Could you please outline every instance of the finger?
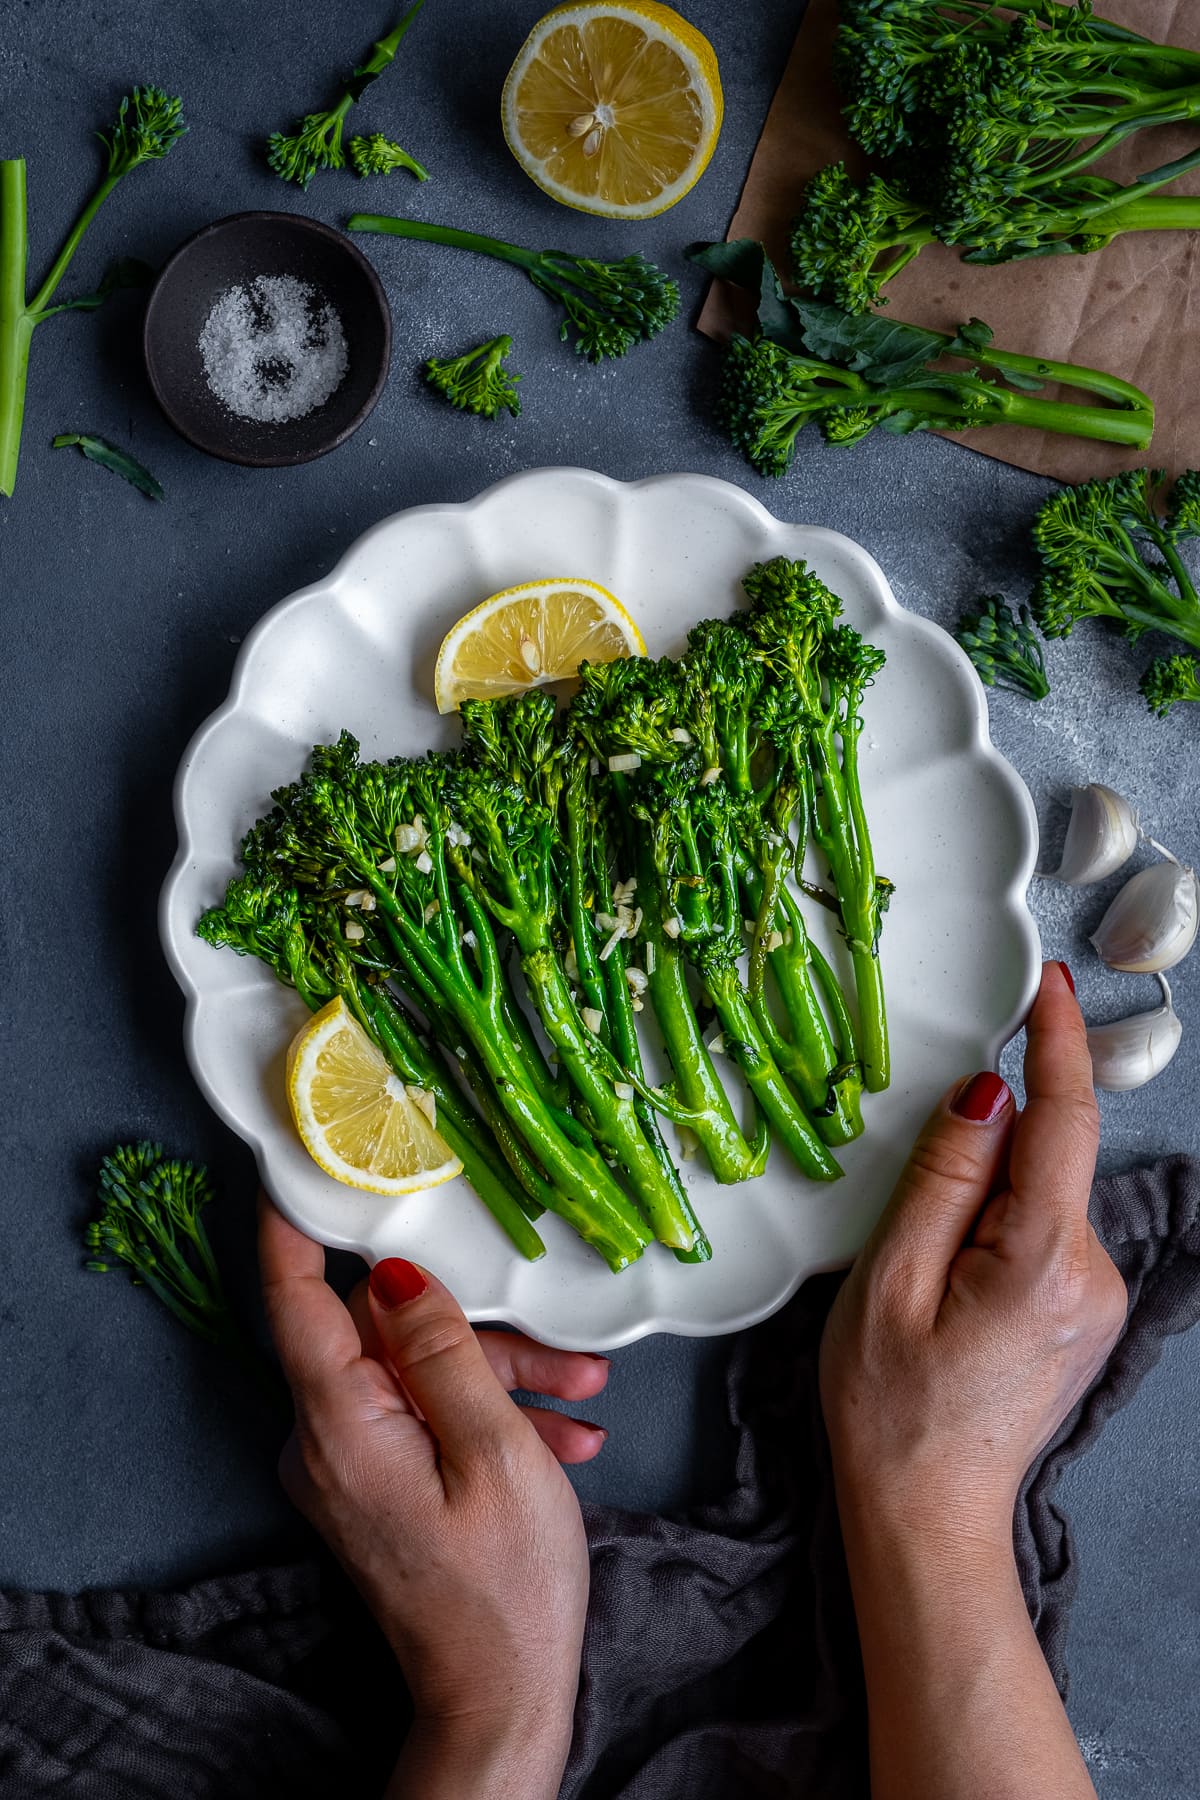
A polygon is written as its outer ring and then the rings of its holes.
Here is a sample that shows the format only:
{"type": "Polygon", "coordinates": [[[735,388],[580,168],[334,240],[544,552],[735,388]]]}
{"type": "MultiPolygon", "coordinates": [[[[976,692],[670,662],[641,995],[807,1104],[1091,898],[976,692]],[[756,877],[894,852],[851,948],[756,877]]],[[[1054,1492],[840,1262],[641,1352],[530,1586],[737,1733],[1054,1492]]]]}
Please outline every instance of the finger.
{"type": "Polygon", "coordinates": [[[263,1298],[267,1318],[285,1376],[299,1404],[313,1405],[333,1391],[348,1367],[360,1361],[361,1347],[357,1330],[343,1303],[324,1279],[325,1249],[291,1225],[260,1189],[258,1244],[263,1298]]]}
{"type": "Polygon", "coordinates": [[[896,1277],[896,1290],[930,1317],[943,1299],[948,1268],[968,1236],[980,1210],[991,1193],[1004,1158],[1015,1115],[1011,1092],[999,1076],[986,1070],[958,1084],[944,1098],[924,1126],[890,1200],[866,1248],[864,1266],[877,1271],[890,1267],[896,1277]]]}
{"type": "Polygon", "coordinates": [[[1063,964],[1048,963],[1028,1021],[1025,1065],[1026,1105],[1014,1134],[1010,1155],[1010,1180],[1016,1203],[1052,1227],[1086,1218],[1099,1138],[1099,1123],[1084,1021],[1063,964]]]}
{"type": "Polygon", "coordinates": [[[520,1417],[494,1374],[473,1329],[450,1292],[426,1270],[400,1258],[387,1258],[374,1265],[369,1282],[369,1303],[377,1332],[392,1368],[439,1444],[443,1460],[466,1467],[511,1435],[520,1417]]]}
{"type": "Polygon", "coordinates": [[[545,1346],[518,1332],[487,1330],[479,1333],[480,1345],[497,1379],[507,1391],[517,1389],[570,1401],[589,1399],[602,1391],[608,1379],[610,1364],[607,1358],[589,1353],[570,1352],[545,1346]]]}
{"type": "Polygon", "coordinates": [[[546,1409],[526,1407],[519,1410],[533,1426],[539,1436],[561,1464],[579,1464],[591,1460],[599,1453],[607,1439],[607,1430],[601,1426],[546,1409]]]}

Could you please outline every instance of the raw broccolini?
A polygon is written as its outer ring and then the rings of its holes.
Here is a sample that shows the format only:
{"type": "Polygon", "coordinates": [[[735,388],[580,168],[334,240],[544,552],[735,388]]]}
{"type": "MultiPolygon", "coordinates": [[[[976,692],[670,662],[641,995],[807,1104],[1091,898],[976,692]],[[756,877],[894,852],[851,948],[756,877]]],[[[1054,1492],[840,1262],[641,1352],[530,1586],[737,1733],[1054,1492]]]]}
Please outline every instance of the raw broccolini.
{"type": "MultiPolygon", "coordinates": [[[[347,77],[338,103],[327,111],[305,115],[292,135],[274,131],[267,140],[267,161],[279,178],[291,181],[306,189],[315,174],[324,169],[342,170],[346,157],[342,142],[346,117],[371,83],[390,65],[400,44],[425,2],[416,0],[390,33],[373,45],[371,55],[347,77]]],[[[428,172],[400,146],[375,133],[370,138],[354,137],[349,146],[352,163],[360,177],[402,166],[424,181],[428,172]]]]}
{"type": "Polygon", "coordinates": [[[165,157],[186,130],[180,101],[151,86],[139,86],[122,99],[115,124],[108,135],[99,134],[107,150],[107,166],[101,182],[73,225],[46,277],[31,298],[27,296],[27,222],[26,167],[23,159],[0,160],[0,495],[12,496],[17,474],[31,341],[35,327],[56,314],[69,309],[91,310],[120,286],[142,283],[146,266],[129,260],[114,265],[94,293],[54,305],[50,304],[92,220],[115,187],[139,165],[165,157]]]}
{"type": "Polygon", "coordinates": [[[676,283],[638,253],[610,262],[555,250],[533,251],[469,231],[388,215],[356,213],[347,222],[347,230],[376,233],[445,245],[486,255],[522,268],[532,282],[564,311],[559,337],[566,341],[574,331],[576,350],[590,360],[622,356],[640,340],[653,337],[675,318],[681,301],[676,283]]]}
{"type": "MultiPolygon", "coordinates": [[[[1200,471],[1185,471],[1169,486],[1163,470],[1136,470],[1062,489],[1043,504],[1034,521],[1033,540],[1044,569],[1031,596],[1031,610],[1040,629],[1048,638],[1065,638],[1085,618],[1108,618],[1120,623],[1133,641],[1150,631],[1171,636],[1194,652],[1200,651],[1200,594],[1181,552],[1200,536],[1200,471]]],[[[1152,712],[1164,718],[1176,701],[1193,699],[1194,669],[1187,656],[1160,659],[1145,672],[1141,690],[1152,712]]]]}
{"type": "Polygon", "coordinates": [[[789,241],[795,280],[811,295],[832,301],[849,313],[863,313],[887,301],[885,286],[928,245],[938,241],[958,246],[966,264],[992,264],[1051,255],[1086,253],[1102,249],[1124,232],[1200,229],[1200,197],[1157,195],[1158,190],[1200,164],[1200,150],[1140,176],[1126,186],[1095,176],[1081,175],[1019,198],[1011,196],[993,215],[966,228],[941,217],[906,188],[898,173],[871,175],[856,183],[841,162],[822,169],[809,183],[789,241]]]}
{"type": "Polygon", "coordinates": [[[1034,701],[1045,699],[1050,691],[1041,645],[1028,606],[1012,610],[1000,596],[985,596],[979,601],[975,611],[962,617],[953,635],[969,657],[984,684],[1014,692],[1034,701]]]}
{"type": "Polygon", "coordinates": [[[702,1148],[719,1181],[737,1182],[762,1172],[772,1135],[817,1180],[839,1174],[833,1151],[861,1131],[860,1089],[886,1085],[889,1061],[877,938],[891,885],[876,875],[856,765],[863,695],[883,657],[840,622],[840,604],[805,566],[778,559],[747,576],[747,606],[730,621],[698,625],[682,658],[583,666],[577,698],[561,713],[545,691],[462,705],[463,742],[457,751],[364,764],[351,737],[314,750],[311,766],[243,842],[244,872],[198,926],[207,941],[259,957],[315,1010],[339,993],[403,1079],[436,1094],[439,1127],[496,1217],[529,1256],[541,1250],[529,1220],[542,1206],[559,1214],[618,1271],[656,1238],[686,1262],[706,1260],[710,1249],[666,1144],[665,1123],[702,1148]],[[838,916],[855,975],[852,1002],[806,932],[797,894],[810,835],[822,861],[818,898],[838,916]],[[670,1072],[656,1083],[643,1065],[636,1016],[649,1008],[662,1032],[670,1072]],[[744,1132],[736,1071],[744,1077],[754,1123],[744,1132]],[[537,1018],[537,1036],[519,1000],[527,992],[537,1018]]]}
{"type": "Polygon", "coordinates": [[[951,336],[875,315],[856,316],[830,304],[786,296],[761,245],[748,239],[693,247],[688,255],[711,273],[750,290],[758,299],[759,334],[754,340],[735,334],[727,352],[718,400],[718,415],[734,443],[762,474],[780,476],[789,468],[800,431],[817,422],[828,444],[856,444],[878,426],[897,436],[925,429],[956,431],[1001,424],[1017,425],[1144,449],[1152,439],[1154,404],[1140,389],[1103,372],[994,348],[990,327],[973,319],[951,336]],[[1105,406],[1042,397],[1038,391],[1048,381],[1104,400],[1105,406]],[[968,365],[964,368],[944,367],[947,357],[968,365]]]}
{"type": "Polygon", "coordinates": [[[512,349],[512,338],[505,334],[453,358],[429,358],[422,367],[426,381],[456,407],[493,420],[505,409],[514,417],[520,414],[521,404],[516,387],[522,376],[503,367],[503,363],[512,349]]]}

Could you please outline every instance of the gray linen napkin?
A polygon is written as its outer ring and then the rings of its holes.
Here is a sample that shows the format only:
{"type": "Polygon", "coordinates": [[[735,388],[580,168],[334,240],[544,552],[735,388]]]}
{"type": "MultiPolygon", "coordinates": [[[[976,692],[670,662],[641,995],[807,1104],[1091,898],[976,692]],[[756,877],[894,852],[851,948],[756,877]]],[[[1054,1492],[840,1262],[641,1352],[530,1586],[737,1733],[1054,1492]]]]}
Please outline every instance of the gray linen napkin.
{"type": "MultiPolygon", "coordinates": [[[[839,1277],[811,1281],[779,1316],[736,1340],[729,1370],[730,1414],[738,1435],[734,1487],[723,1502],[674,1520],[587,1508],[593,1587],[574,1744],[560,1800],[847,1800],[867,1793],[861,1674],[814,1379],[820,1330],[839,1277]]],[[[176,1594],[0,1595],[0,1793],[8,1800],[271,1800],[344,1800],[377,1794],[404,1730],[405,1706],[393,1665],[344,1582],[328,1564],[310,1563],[202,1582],[176,1594]]],[[[1096,1184],[1091,1216],[1130,1289],[1130,1316],[1105,1373],[1057,1434],[1023,1487],[1015,1519],[1015,1543],[1025,1594],[1051,1669],[1065,1692],[1064,1645],[1076,1574],[1068,1524],[1052,1498],[1063,1470],[1132,1396],[1168,1337],[1200,1319],[1200,1165],[1176,1158],[1096,1184]]]]}

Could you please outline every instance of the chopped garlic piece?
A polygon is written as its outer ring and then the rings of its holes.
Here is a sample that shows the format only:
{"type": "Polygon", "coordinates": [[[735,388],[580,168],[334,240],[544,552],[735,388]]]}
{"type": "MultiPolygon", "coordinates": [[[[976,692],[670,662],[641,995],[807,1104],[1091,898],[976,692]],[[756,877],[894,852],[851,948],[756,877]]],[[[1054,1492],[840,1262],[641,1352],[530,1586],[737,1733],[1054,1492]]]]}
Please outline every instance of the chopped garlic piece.
{"type": "Polygon", "coordinates": [[[719,1032],[707,1041],[706,1048],[713,1054],[725,1054],[726,1047],[723,1033],[719,1032]]]}
{"type": "Polygon", "coordinates": [[[644,993],[648,985],[648,977],[644,971],[632,966],[626,969],[626,980],[631,990],[637,994],[644,993]]]}
{"type": "Polygon", "coordinates": [[[681,924],[677,917],[672,916],[662,919],[662,929],[665,935],[676,940],[681,934],[681,924]]]}
{"type": "Polygon", "coordinates": [[[632,752],[609,755],[608,766],[610,772],[619,773],[635,771],[641,767],[642,761],[640,754],[632,752]]]}
{"type": "Polygon", "coordinates": [[[408,1096],[427,1119],[431,1127],[436,1128],[437,1121],[436,1114],[436,1096],[428,1090],[414,1085],[406,1085],[406,1092],[408,1096]]]}
{"type": "Polygon", "coordinates": [[[433,863],[428,851],[422,850],[415,860],[414,866],[420,872],[424,874],[432,873],[433,863]]]}
{"type": "Polygon", "coordinates": [[[384,873],[388,873],[395,872],[397,865],[397,861],[395,856],[390,856],[378,865],[379,872],[384,873]]]}
{"type": "Polygon", "coordinates": [[[613,1089],[614,1095],[620,1101],[632,1101],[635,1096],[635,1089],[631,1084],[624,1082],[615,1082],[613,1089]]]}
{"type": "Polygon", "coordinates": [[[586,1028],[594,1034],[599,1034],[604,1019],[599,1009],[589,1007],[582,1009],[580,1016],[586,1028]]]}
{"type": "Polygon", "coordinates": [[[719,765],[711,765],[702,772],[699,784],[702,788],[711,785],[719,779],[722,771],[719,765]]]}
{"type": "Polygon", "coordinates": [[[346,940],[355,942],[365,939],[365,931],[362,925],[351,920],[345,925],[344,934],[346,940]]]}
{"type": "Polygon", "coordinates": [[[684,727],[675,727],[670,729],[668,735],[671,740],[683,745],[691,745],[694,741],[692,734],[684,727]]]}

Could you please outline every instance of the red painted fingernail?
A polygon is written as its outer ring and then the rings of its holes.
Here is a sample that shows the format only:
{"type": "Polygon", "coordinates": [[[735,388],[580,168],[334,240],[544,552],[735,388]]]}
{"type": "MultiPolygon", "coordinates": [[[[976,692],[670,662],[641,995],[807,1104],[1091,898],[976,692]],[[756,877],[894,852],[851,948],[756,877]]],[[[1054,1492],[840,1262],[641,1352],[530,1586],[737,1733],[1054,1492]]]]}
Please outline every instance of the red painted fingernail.
{"type": "Polygon", "coordinates": [[[1070,989],[1071,993],[1075,996],[1076,990],[1075,982],[1069,967],[1065,962],[1059,961],[1057,965],[1070,989]]]}
{"type": "Polygon", "coordinates": [[[588,1360],[592,1360],[607,1364],[610,1364],[611,1359],[601,1353],[582,1353],[588,1360]]]}
{"type": "Polygon", "coordinates": [[[999,1075],[987,1070],[970,1078],[959,1091],[949,1108],[956,1116],[973,1123],[991,1123],[997,1118],[1011,1097],[1007,1084],[999,1075]]]}
{"type": "Polygon", "coordinates": [[[582,1420],[576,1421],[586,1430],[597,1432],[606,1440],[609,1434],[607,1429],[593,1422],[582,1420]]]}
{"type": "Polygon", "coordinates": [[[388,1258],[377,1262],[370,1273],[369,1285],[372,1295],[382,1308],[389,1311],[419,1297],[428,1290],[429,1283],[422,1271],[406,1259],[388,1258]]]}

